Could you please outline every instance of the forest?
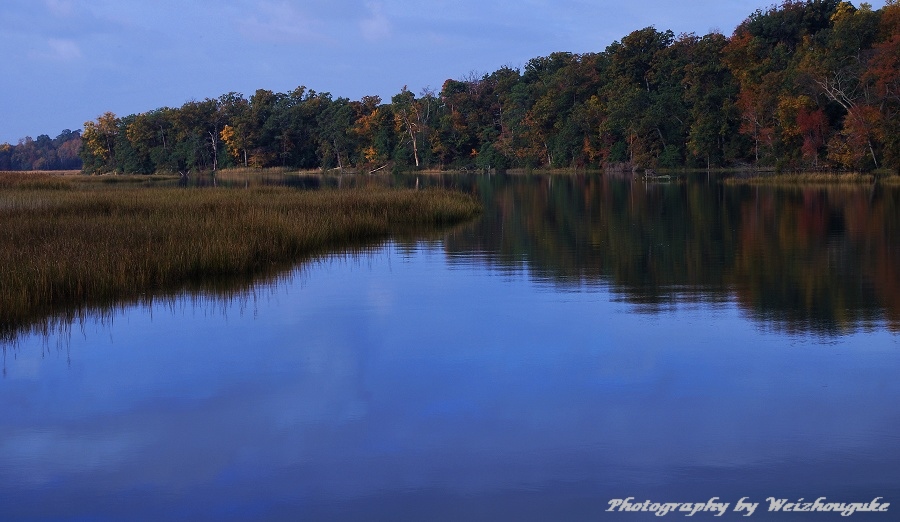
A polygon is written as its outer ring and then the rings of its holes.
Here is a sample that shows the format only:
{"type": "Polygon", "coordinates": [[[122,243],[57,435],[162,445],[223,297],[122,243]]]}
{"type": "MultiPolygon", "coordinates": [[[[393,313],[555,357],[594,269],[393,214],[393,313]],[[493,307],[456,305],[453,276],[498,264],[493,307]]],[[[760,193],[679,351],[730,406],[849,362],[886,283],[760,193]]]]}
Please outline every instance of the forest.
{"type": "Polygon", "coordinates": [[[417,94],[405,87],[388,102],[373,95],[354,101],[301,86],[286,94],[260,89],[248,97],[237,92],[126,116],[107,113],[85,123],[83,132],[66,131],[53,141],[46,135],[0,146],[0,169],[72,168],[72,148],[77,148],[84,173],[124,173],[183,172],[237,167],[312,169],[351,168],[366,172],[387,167],[405,169],[618,168],[764,168],[782,171],[836,170],[867,171],[882,169],[900,172],[900,1],[890,0],[880,9],[834,0],[788,0],[754,12],[728,36],[719,33],[678,35],[652,27],[636,30],[597,53],[578,54],[559,52],[529,60],[521,70],[508,67],[445,82],[439,91],[426,88],[417,94]]]}
{"type": "Polygon", "coordinates": [[[82,147],[81,132],[66,129],[53,139],[46,135],[40,135],[36,140],[29,137],[22,138],[17,145],[11,145],[7,143],[0,144],[0,171],[49,170],[80,170],[82,166],[82,161],[80,156],[82,147]]]}

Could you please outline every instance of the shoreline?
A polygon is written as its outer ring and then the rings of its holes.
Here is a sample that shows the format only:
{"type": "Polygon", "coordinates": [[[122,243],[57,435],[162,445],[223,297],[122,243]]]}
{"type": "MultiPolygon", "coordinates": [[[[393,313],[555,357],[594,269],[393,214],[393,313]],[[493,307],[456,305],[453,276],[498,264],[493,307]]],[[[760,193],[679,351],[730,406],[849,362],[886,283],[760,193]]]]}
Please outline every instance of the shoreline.
{"type": "Polygon", "coordinates": [[[193,288],[217,288],[226,280],[249,281],[319,255],[362,247],[395,236],[442,228],[467,221],[481,213],[480,204],[468,195],[448,190],[416,190],[369,187],[344,189],[300,190],[284,187],[260,186],[247,189],[143,186],[135,183],[99,183],[56,176],[0,176],[0,265],[6,267],[0,274],[0,340],[14,338],[21,329],[40,327],[43,321],[68,310],[110,306],[122,300],[165,294],[193,288]]]}

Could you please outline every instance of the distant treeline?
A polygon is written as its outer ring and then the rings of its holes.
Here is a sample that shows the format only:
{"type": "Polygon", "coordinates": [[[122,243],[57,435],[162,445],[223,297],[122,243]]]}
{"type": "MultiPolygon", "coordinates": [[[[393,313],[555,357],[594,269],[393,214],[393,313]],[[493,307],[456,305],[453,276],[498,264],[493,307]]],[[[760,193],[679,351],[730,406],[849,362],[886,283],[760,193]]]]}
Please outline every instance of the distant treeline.
{"type": "Polygon", "coordinates": [[[386,165],[415,168],[643,167],[703,167],[756,166],[790,170],[830,168],[866,171],[881,167],[900,171],[900,2],[891,0],[880,10],[836,0],[787,0],[780,5],[754,12],[728,37],[715,32],[701,37],[648,28],[637,30],[598,53],[557,53],[529,60],[522,70],[503,67],[493,73],[446,81],[439,92],[427,89],[417,95],[405,88],[386,104],[376,95],[353,101],[300,87],[287,94],[258,89],[249,99],[238,93],[122,117],[107,113],[85,124],[81,154],[86,172],[138,172],[204,170],[232,166],[376,169],[386,165]]]}
{"type": "Polygon", "coordinates": [[[53,139],[46,135],[40,135],[36,140],[29,137],[21,139],[17,145],[11,145],[7,143],[0,144],[0,171],[37,170],[82,170],[82,161],[80,155],[82,147],[81,132],[66,129],[53,139]]]}

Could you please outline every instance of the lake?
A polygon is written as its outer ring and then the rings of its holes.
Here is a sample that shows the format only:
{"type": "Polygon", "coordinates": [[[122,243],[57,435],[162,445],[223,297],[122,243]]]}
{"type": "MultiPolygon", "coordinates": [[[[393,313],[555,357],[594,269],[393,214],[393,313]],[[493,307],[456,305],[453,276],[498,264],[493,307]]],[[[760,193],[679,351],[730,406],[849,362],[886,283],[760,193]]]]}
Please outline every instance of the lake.
{"type": "MultiPolygon", "coordinates": [[[[396,238],[360,251],[327,256],[232,295],[182,295],[100,311],[64,329],[23,336],[4,347],[0,408],[0,518],[14,520],[658,520],[665,503],[727,503],[721,513],[701,510],[689,519],[744,520],[749,511],[738,503],[757,503],[751,520],[840,520],[841,513],[769,511],[776,502],[891,503],[886,512],[854,513],[853,519],[894,521],[900,512],[900,190],[876,186],[781,188],[724,185],[703,173],[666,184],[596,175],[457,175],[392,178],[392,184],[449,186],[475,194],[485,203],[485,214],[473,223],[415,238],[396,238]],[[618,510],[630,504],[646,511],[618,510]]],[[[679,519],[691,513],[678,511],[662,517],[679,519]]]]}

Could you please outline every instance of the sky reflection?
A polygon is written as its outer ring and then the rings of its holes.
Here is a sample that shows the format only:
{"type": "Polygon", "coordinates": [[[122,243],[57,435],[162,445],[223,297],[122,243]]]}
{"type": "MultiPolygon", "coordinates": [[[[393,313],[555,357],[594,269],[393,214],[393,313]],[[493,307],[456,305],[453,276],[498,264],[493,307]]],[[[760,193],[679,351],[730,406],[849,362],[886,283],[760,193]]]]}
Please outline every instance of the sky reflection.
{"type": "Polygon", "coordinates": [[[654,495],[663,501],[704,501],[717,495],[735,503],[742,496],[836,495],[840,501],[867,501],[879,495],[900,502],[899,337],[880,328],[827,339],[773,331],[751,320],[734,301],[677,303],[667,313],[641,314],[602,285],[562,291],[534,282],[527,270],[498,273],[475,263],[449,265],[441,248],[388,245],[372,253],[319,261],[249,303],[220,303],[209,308],[176,305],[165,310],[127,309],[105,325],[89,323],[59,350],[43,348],[41,338],[26,338],[6,355],[7,376],[0,384],[0,500],[11,518],[212,519],[282,518],[378,520],[424,518],[447,520],[512,518],[542,520],[552,514],[573,520],[642,519],[603,512],[610,498],[654,495]]]}

